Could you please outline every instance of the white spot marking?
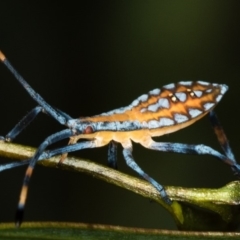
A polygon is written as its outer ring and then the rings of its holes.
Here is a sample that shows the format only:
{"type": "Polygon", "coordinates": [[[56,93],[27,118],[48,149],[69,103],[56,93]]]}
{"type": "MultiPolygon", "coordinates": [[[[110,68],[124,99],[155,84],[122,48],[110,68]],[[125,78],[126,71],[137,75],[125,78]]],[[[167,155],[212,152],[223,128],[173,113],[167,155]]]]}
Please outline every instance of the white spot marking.
{"type": "Polygon", "coordinates": [[[190,114],[192,118],[194,118],[203,113],[201,112],[203,111],[201,111],[197,109],[189,109],[189,114],[190,114]]]}
{"type": "Polygon", "coordinates": [[[161,91],[159,90],[161,89],[156,89],[149,91],[149,94],[152,95],[159,95],[161,91]]]}
{"type": "Polygon", "coordinates": [[[176,96],[181,102],[185,102],[187,97],[185,93],[181,92],[176,92],[178,93],[175,93],[176,96]]]}
{"type": "Polygon", "coordinates": [[[216,102],[219,102],[221,100],[222,96],[223,95],[218,95],[216,99],[216,102]]]}
{"type": "MultiPolygon", "coordinates": [[[[102,122],[102,127],[98,128],[103,130],[106,129],[106,130],[111,127],[111,129],[119,130],[124,129],[126,130],[139,129],[139,128],[141,125],[142,124],[138,121],[118,121],[114,122],[110,122],[106,124],[107,123],[102,122]]],[[[101,124],[101,122],[97,122],[100,124],[101,124]]]]}
{"type": "Polygon", "coordinates": [[[162,119],[161,117],[159,123],[161,127],[164,126],[169,126],[174,124],[174,121],[172,119],[163,117],[162,119]]]}
{"type": "Polygon", "coordinates": [[[118,114],[125,112],[127,110],[129,110],[127,108],[123,107],[116,109],[113,111],[113,113],[118,114]]]}
{"type": "Polygon", "coordinates": [[[200,84],[203,85],[208,86],[210,83],[203,81],[196,81],[200,84]]]}
{"type": "Polygon", "coordinates": [[[142,123],[142,127],[144,128],[148,128],[149,127],[147,122],[145,121],[143,122],[142,123]]]}
{"type": "Polygon", "coordinates": [[[228,90],[228,86],[224,84],[219,85],[221,86],[221,94],[226,94],[224,93],[228,90]]]}
{"type": "Polygon", "coordinates": [[[185,86],[191,86],[193,82],[191,81],[182,81],[177,84],[179,84],[185,86]]]}
{"type": "Polygon", "coordinates": [[[144,94],[139,97],[138,98],[139,101],[143,102],[147,101],[148,97],[148,95],[146,94],[144,94]]]}
{"type": "Polygon", "coordinates": [[[174,118],[177,123],[179,123],[184,122],[189,120],[187,116],[177,113],[175,115],[174,113],[174,118]]]}
{"type": "Polygon", "coordinates": [[[169,84],[162,87],[166,89],[171,89],[175,88],[175,84],[173,83],[171,84],[169,84]]]}
{"type": "Polygon", "coordinates": [[[213,83],[212,85],[215,87],[220,87],[221,89],[221,94],[223,94],[228,90],[228,86],[225,84],[221,84],[213,83]]]}
{"type": "Polygon", "coordinates": [[[142,113],[146,112],[147,110],[147,108],[143,108],[139,111],[142,113]]]}
{"type": "Polygon", "coordinates": [[[134,100],[131,104],[131,106],[135,107],[136,106],[140,103],[139,102],[137,98],[136,100],[134,100]]]}
{"type": "Polygon", "coordinates": [[[158,128],[160,124],[159,123],[157,120],[150,120],[148,123],[148,125],[149,129],[154,128],[158,128]]]}
{"type": "Polygon", "coordinates": [[[169,108],[170,106],[168,99],[164,98],[160,98],[158,101],[159,107],[162,108],[169,108]]]}
{"type": "Polygon", "coordinates": [[[194,92],[194,93],[197,97],[201,97],[203,93],[202,91],[197,90],[195,91],[194,92]]]}
{"type": "Polygon", "coordinates": [[[203,105],[205,106],[204,107],[206,111],[213,107],[214,105],[214,103],[207,103],[203,105]]]}
{"type": "Polygon", "coordinates": [[[157,111],[159,107],[158,101],[157,103],[150,105],[149,105],[147,109],[149,110],[147,111],[157,112],[157,111]]]}
{"type": "Polygon", "coordinates": [[[212,91],[212,89],[208,89],[204,92],[211,93],[212,91]]]}
{"type": "Polygon", "coordinates": [[[221,84],[213,83],[212,85],[215,87],[220,87],[221,91],[222,96],[228,89],[228,86],[225,84],[221,84]]]}
{"type": "MultiPolygon", "coordinates": [[[[117,126],[119,122],[110,122],[106,123],[102,122],[96,122],[96,127],[94,128],[103,130],[110,129],[116,131],[118,126],[117,126]]],[[[100,140],[100,138],[97,139],[100,140]]]]}
{"type": "Polygon", "coordinates": [[[128,110],[130,110],[133,106],[130,105],[130,106],[118,108],[119,109],[115,109],[105,113],[100,114],[99,116],[108,116],[114,114],[119,114],[123,113],[128,110]]]}

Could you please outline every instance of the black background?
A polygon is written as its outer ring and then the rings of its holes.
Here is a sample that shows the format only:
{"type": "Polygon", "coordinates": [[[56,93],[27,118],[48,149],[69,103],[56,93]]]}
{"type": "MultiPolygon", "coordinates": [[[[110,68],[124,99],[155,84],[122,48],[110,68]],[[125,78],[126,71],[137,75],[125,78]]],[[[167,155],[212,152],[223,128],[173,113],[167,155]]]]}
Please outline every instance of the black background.
{"type": "MultiPolygon", "coordinates": [[[[139,95],[166,84],[183,80],[203,80],[211,82],[224,83],[229,86],[229,90],[217,107],[216,111],[227,134],[236,157],[239,158],[239,83],[240,49],[239,44],[240,2],[236,0],[212,0],[204,1],[196,0],[126,1],[67,1],[63,3],[56,1],[0,1],[0,48],[23,76],[50,104],[66,112],[73,117],[89,116],[130,104],[139,95]]],[[[175,229],[175,225],[168,213],[155,203],[129,192],[83,174],[45,168],[37,166],[31,182],[24,221],[62,221],[83,222],[131,226],[175,229]]],[[[219,187],[235,179],[229,168],[210,156],[192,156],[154,152],[134,144],[134,157],[143,169],[162,184],[191,187],[219,187]]],[[[34,102],[4,67],[0,64],[0,133],[4,135],[31,109],[35,106],[34,102]]],[[[25,167],[0,173],[0,222],[13,221],[25,167]]],[[[157,141],[192,143],[202,143],[220,149],[210,125],[207,116],[193,125],[181,131],[158,138],[157,141]]],[[[64,128],[49,117],[41,115],[14,142],[37,147],[47,136],[64,128]]],[[[104,164],[107,162],[107,147],[99,149],[85,150],[73,154],[104,164]]],[[[137,176],[127,167],[119,150],[119,170],[137,176]]]]}

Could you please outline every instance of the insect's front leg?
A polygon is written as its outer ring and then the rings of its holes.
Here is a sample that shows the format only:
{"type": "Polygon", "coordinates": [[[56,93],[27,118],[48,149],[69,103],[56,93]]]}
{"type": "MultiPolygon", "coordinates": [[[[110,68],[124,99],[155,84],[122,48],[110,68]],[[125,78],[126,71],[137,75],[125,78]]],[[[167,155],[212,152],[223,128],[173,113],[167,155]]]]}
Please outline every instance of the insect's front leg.
{"type": "Polygon", "coordinates": [[[161,185],[152,178],[141,169],[134,160],[134,159],[132,155],[132,146],[127,146],[129,147],[124,147],[123,151],[123,155],[128,166],[132,168],[135,171],[142,177],[150,183],[157,189],[160,194],[162,198],[167,204],[171,204],[172,202],[169,198],[163,186],[161,185]]]}
{"type": "Polygon", "coordinates": [[[28,188],[30,180],[31,177],[35,166],[40,157],[47,147],[52,144],[61,140],[71,137],[73,133],[71,129],[66,129],[51,135],[45,139],[43,143],[41,144],[36,152],[32,158],[31,158],[27,169],[25,175],[23,182],[22,188],[20,193],[20,197],[16,214],[16,226],[20,226],[20,225],[22,221],[25,204],[27,196],[28,188]]]}
{"type": "MultiPolygon", "coordinates": [[[[80,142],[78,143],[72,144],[59,148],[51,150],[47,150],[43,152],[42,153],[39,157],[37,161],[48,159],[55,156],[60,155],[68,154],[68,153],[84,149],[100,147],[96,142],[97,141],[94,140],[90,141],[80,142]]],[[[15,162],[0,165],[0,172],[17,167],[25,165],[29,165],[32,159],[32,158],[21,161],[15,162]]]]}
{"type": "Polygon", "coordinates": [[[75,144],[68,145],[64,147],[53,150],[45,151],[48,146],[52,144],[67,138],[69,138],[73,136],[73,130],[69,129],[66,129],[54,134],[53,134],[46,138],[44,142],[40,145],[38,149],[34,155],[29,161],[29,165],[26,171],[21,191],[16,216],[16,226],[20,226],[20,225],[22,221],[28,189],[30,179],[32,175],[36,162],[41,159],[46,159],[56,155],[60,155],[61,154],[75,151],[86,148],[91,148],[100,147],[104,145],[105,143],[100,142],[96,140],[77,143],[75,144]]]}
{"type": "Polygon", "coordinates": [[[36,106],[38,107],[33,108],[29,113],[20,120],[8,134],[4,137],[5,136],[0,136],[0,140],[3,140],[9,142],[11,141],[27,127],[37,116],[41,111],[42,113],[43,108],[40,106],[36,106]]]}

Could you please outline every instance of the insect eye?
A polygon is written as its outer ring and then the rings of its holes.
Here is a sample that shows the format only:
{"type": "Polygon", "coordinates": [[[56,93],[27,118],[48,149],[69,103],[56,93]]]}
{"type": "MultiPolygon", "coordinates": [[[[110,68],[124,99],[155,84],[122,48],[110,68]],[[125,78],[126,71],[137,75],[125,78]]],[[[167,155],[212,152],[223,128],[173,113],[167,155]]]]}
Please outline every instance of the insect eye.
{"type": "Polygon", "coordinates": [[[93,128],[91,126],[87,126],[84,130],[83,133],[85,134],[89,134],[93,133],[93,128]]]}

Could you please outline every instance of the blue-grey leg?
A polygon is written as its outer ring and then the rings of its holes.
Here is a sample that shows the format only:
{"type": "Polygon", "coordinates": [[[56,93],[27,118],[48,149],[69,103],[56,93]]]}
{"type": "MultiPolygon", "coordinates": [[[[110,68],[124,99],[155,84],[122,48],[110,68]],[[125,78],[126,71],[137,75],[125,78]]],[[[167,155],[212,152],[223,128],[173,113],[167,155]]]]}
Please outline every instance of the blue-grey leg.
{"type": "Polygon", "coordinates": [[[108,166],[114,169],[118,169],[117,162],[117,142],[116,142],[112,140],[109,144],[108,149],[108,166]]]}
{"type": "Polygon", "coordinates": [[[52,150],[46,151],[41,154],[39,158],[39,160],[51,158],[51,157],[65,153],[75,152],[76,151],[84,149],[95,148],[100,147],[102,146],[97,145],[96,141],[95,140],[91,140],[91,141],[80,142],[75,144],[69,145],[59,148],[52,150]]]}
{"type": "Polygon", "coordinates": [[[20,197],[16,214],[16,226],[20,226],[23,217],[23,213],[25,205],[29,183],[35,165],[39,158],[43,153],[46,148],[50,145],[61,140],[71,137],[73,134],[72,130],[68,129],[66,129],[54,134],[53,134],[46,138],[44,142],[40,145],[38,149],[34,155],[30,160],[30,162],[25,174],[23,185],[21,190],[20,197]]]}
{"type": "Polygon", "coordinates": [[[4,137],[5,136],[0,136],[0,140],[3,140],[9,142],[11,141],[20,133],[31,123],[42,110],[42,107],[40,106],[38,106],[33,109],[17,123],[11,131],[4,137]]]}
{"type": "MultiPolygon", "coordinates": [[[[38,106],[34,108],[21,119],[8,134],[4,137],[5,136],[0,136],[0,140],[5,140],[3,141],[9,142],[16,138],[31,122],[35,119],[40,112],[46,113],[45,112],[45,110],[40,106],[38,106]]],[[[59,112],[59,114],[60,114],[68,120],[72,119],[70,116],[58,109],[55,110],[59,112]]]]}
{"type": "MultiPolygon", "coordinates": [[[[94,148],[98,147],[95,142],[96,141],[85,141],[87,142],[82,142],[71,145],[68,145],[64,147],[59,148],[52,150],[48,150],[43,152],[38,159],[38,161],[51,158],[51,157],[65,153],[67,153],[77,151],[83,149],[94,148]]],[[[14,162],[6,164],[0,165],[0,172],[17,167],[25,165],[29,165],[31,159],[27,159],[22,161],[14,162]]]]}
{"type": "Polygon", "coordinates": [[[29,94],[44,110],[47,113],[54,118],[61,124],[65,125],[66,124],[68,119],[66,119],[66,117],[61,114],[61,112],[56,110],[52,107],[36,92],[35,91],[23,78],[16,70],[6,58],[2,54],[1,59],[1,60],[4,64],[15,77],[18,81],[24,88],[29,94]]]}
{"type": "Polygon", "coordinates": [[[163,186],[158,183],[152,178],[143,171],[137,164],[134,160],[133,156],[132,155],[132,147],[128,147],[123,149],[123,155],[128,166],[132,168],[135,171],[142,177],[150,183],[157,189],[160,194],[162,198],[167,204],[171,204],[172,203],[167,194],[163,186]]]}
{"type": "Polygon", "coordinates": [[[11,169],[25,165],[27,165],[31,162],[30,161],[29,159],[21,161],[17,162],[14,162],[6,164],[4,164],[0,165],[0,172],[10,169],[11,169]]]}
{"type": "Polygon", "coordinates": [[[211,123],[218,140],[226,156],[235,163],[236,163],[236,161],[233,153],[230,146],[227,138],[223,129],[223,128],[220,123],[215,112],[213,111],[212,110],[209,114],[210,121],[211,123]]]}
{"type": "Polygon", "coordinates": [[[56,111],[60,113],[61,116],[62,114],[63,118],[64,116],[66,120],[69,120],[74,119],[66,113],[61,110],[57,108],[55,108],[56,111]]]}
{"type": "MultiPolygon", "coordinates": [[[[8,142],[12,141],[35,119],[40,112],[44,112],[45,113],[44,109],[40,106],[36,106],[38,107],[33,108],[29,113],[20,120],[8,134],[4,137],[5,136],[0,136],[0,140],[2,140],[8,142]]],[[[7,164],[1,165],[0,166],[0,172],[5,170],[14,168],[20,166],[27,165],[31,161],[27,160],[25,161],[15,162],[7,164]]],[[[67,119],[69,120],[72,119],[70,116],[58,109],[55,109],[67,119]]]]}
{"type": "Polygon", "coordinates": [[[151,142],[147,144],[141,143],[144,147],[151,149],[160,151],[165,152],[170,152],[188,154],[208,155],[209,155],[213,156],[232,167],[236,173],[236,174],[240,176],[240,165],[239,165],[235,163],[230,159],[224,155],[221,154],[217,151],[213,149],[212,148],[202,144],[196,145],[195,145],[176,143],[156,142],[152,140],[151,142]]]}

